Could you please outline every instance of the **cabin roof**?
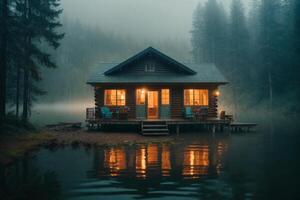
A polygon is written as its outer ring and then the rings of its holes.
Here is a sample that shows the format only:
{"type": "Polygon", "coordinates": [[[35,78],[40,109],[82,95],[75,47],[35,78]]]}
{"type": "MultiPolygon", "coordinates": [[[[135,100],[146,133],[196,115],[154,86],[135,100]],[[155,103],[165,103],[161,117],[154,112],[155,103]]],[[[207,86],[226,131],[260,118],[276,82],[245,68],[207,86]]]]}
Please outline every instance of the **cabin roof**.
{"type": "Polygon", "coordinates": [[[181,63],[169,57],[157,50],[151,47],[120,63],[100,63],[92,72],[87,82],[88,84],[107,83],[205,83],[224,84],[229,83],[223,75],[214,64],[208,63],[199,64],[187,63],[181,63]],[[148,52],[154,53],[169,63],[173,66],[178,69],[183,73],[174,72],[164,73],[145,73],[141,74],[129,73],[115,73],[127,67],[130,63],[139,58],[148,52]]]}
{"type": "Polygon", "coordinates": [[[144,50],[140,52],[126,60],[120,63],[117,63],[116,66],[113,67],[104,72],[105,75],[112,75],[116,72],[117,72],[123,68],[125,68],[131,63],[139,59],[148,54],[153,54],[159,57],[167,62],[172,64],[172,67],[176,68],[188,74],[195,74],[196,72],[190,68],[186,66],[172,58],[157,50],[152,47],[149,47],[144,50]]]}

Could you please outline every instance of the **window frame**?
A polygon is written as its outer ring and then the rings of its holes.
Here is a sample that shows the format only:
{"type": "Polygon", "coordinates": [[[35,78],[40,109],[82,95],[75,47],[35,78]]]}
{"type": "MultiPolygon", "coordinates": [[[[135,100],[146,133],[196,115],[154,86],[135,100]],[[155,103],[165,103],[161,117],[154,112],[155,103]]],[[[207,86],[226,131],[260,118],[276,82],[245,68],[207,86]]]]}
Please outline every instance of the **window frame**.
{"type": "Polygon", "coordinates": [[[161,90],[161,105],[167,106],[170,105],[170,89],[168,88],[164,88],[162,89],[161,90]],[[166,95],[167,95],[167,97],[163,96],[166,95]]]}
{"type": "Polygon", "coordinates": [[[136,105],[146,105],[146,90],[141,88],[137,88],[136,91],[136,105]],[[142,94],[142,91],[144,91],[143,98],[139,98],[139,94],[143,95],[142,94]],[[139,103],[142,102],[139,100],[143,99],[143,103],[139,103]],[[140,90],[141,93],[139,93],[140,90]]]}
{"type": "Polygon", "coordinates": [[[120,106],[126,106],[126,90],[124,89],[105,89],[104,92],[104,105],[107,106],[115,107],[120,106]],[[107,92],[109,91],[113,91],[110,98],[115,97],[115,99],[111,99],[111,101],[113,103],[109,104],[107,102],[107,92]],[[122,94],[123,91],[124,93],[124,99],[121,98],[122,94]]]}
{"type": "Polygon", "coordinates": [[[143,71],[148,72],[155,72],[156,71],[156,67],[155,64],[149,64],[149,63],[145,65],[145,70],[143,71]]]}
{"type": "Polygon", "coordinates": [[[207,89],[184,89],[183,93],[184,97],[184,106],[190,106],[201,107],[201,106],[205,107],[209,106],[209,90],[207,89]],[[189,93],[187,94],[189,97],[188,103],[187,105],[186,95],[186,91],[189,91],[189,93]],[[191,94],[190,92],[191,90],[192,92],[191,94]],[[198,102],[197,104],[195,103],[198,102]],[[206,99],[205,97],[206,95],[206,99]]]}

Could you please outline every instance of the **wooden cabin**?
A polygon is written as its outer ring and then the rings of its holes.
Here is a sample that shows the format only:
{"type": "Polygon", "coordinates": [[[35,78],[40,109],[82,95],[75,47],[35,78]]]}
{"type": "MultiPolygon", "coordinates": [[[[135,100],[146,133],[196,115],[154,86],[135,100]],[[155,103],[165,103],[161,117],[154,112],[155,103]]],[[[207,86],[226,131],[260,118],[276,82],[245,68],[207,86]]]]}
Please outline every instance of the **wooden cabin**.
{"type": "Polygon", "coordinates": [[[200,108],[207,108],[207,118],[217,118],[218,112],[218,98],[219,94],[218,87],[227,83],[226,79],[214,64],[200,64],[182,63],[151,47],[150,47],[120,63],[112,63],[102,64],[92,73],[87,82],[93,87],[95,92],[95,119],[101,119],[101,107],[107,107],[114,113],[121,109],[126,108],[128,115],[127,120],[156,120],[185,119],[185,108],[189,107],[193,110],[200,108]]]}

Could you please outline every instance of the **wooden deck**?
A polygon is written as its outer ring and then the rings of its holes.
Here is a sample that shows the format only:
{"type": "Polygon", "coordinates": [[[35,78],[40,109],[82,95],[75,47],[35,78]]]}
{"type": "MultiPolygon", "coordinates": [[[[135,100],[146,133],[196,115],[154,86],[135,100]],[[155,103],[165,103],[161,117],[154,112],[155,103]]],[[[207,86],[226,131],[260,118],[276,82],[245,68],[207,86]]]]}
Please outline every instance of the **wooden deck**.
{"type": "Polygon", "coordinates": [[[159,119],[155,120],[151,119],[152,120],[146,119],[129,119],[125,120],[109,119],[90,119],[86,120],[88,129],[99,129],[103,126],[113,126],[117,125],[136,126],[140,133],[143,133],[143,124],[148,123],[153,124],[161,122],[166,123],[169,129],[172,126],[176,133],[179,134],[181,127],[191,125],[205,127],[206,130],[212,132],[222,132],[226,131],[235,132],[249,132],[258,125],[254,123],[242,123],[236,122],[232,123],[228,120],[213,119],[209,119],[204,121],[195,120],[179,119],[159,119]]]}
{"type": "Polygon", "coordinates": [[[249,132],[254,129],[257,125],[256,123],[242,123],[236,122],[234,123],[230,123],[229,128],[230,126],[230,131],[233,132],[249,132]]]}

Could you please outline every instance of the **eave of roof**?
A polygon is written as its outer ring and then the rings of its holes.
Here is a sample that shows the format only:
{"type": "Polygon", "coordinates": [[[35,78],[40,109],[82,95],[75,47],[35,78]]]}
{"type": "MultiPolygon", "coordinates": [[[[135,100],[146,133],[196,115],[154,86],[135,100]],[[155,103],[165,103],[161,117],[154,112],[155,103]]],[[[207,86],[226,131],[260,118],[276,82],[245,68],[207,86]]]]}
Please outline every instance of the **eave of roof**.
{"type": "Polygon", "coordinates": [[[102,63],[91,75],[87,83],[90,84],[106,84],[125,83],[130,84],[145,83],[154,83],[152,84],[165,83],[172,84],[177,83],[181,84],[190,83],[213,84],[227,84],[228,82],[223,75],[214,64],[197,64],[185,63],[185,65],[192,69],[197,73],[193,74],[180,74],[176,73],[160,74],[142,74],[132,73],[109,75],[105,75],[105,71],[112,66],[116,66],[119,64],[113,63],[102,63]]]}

